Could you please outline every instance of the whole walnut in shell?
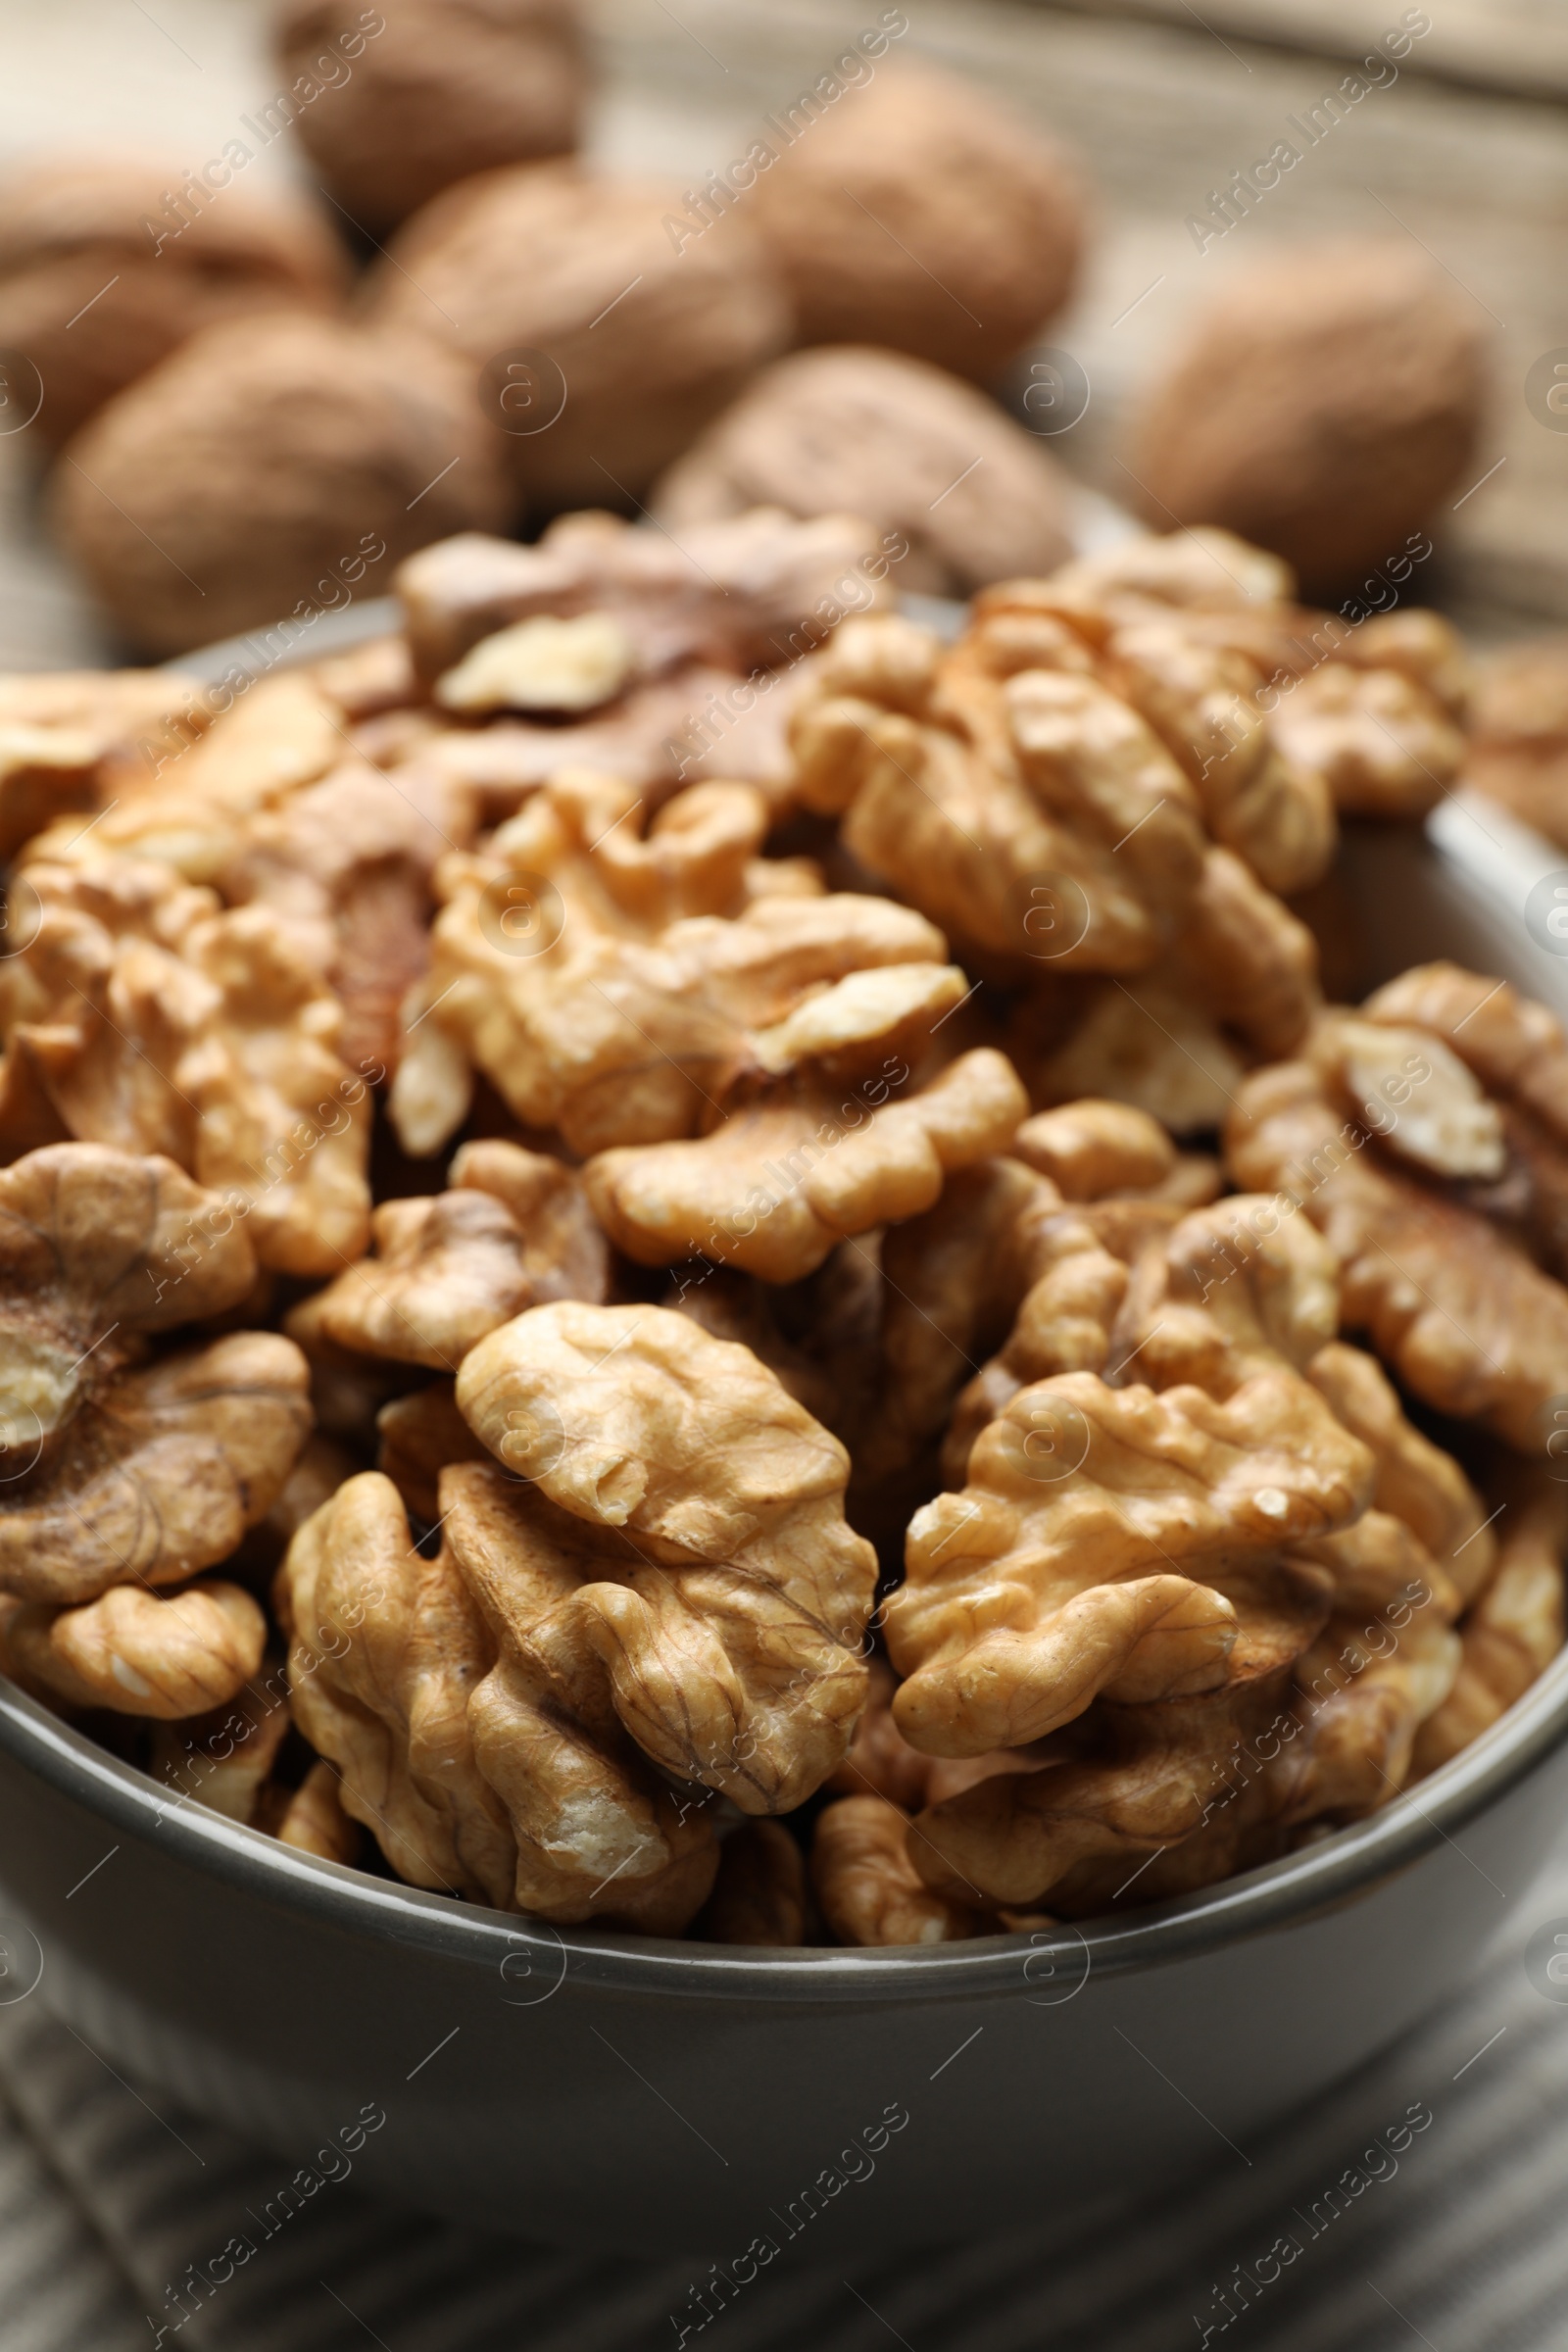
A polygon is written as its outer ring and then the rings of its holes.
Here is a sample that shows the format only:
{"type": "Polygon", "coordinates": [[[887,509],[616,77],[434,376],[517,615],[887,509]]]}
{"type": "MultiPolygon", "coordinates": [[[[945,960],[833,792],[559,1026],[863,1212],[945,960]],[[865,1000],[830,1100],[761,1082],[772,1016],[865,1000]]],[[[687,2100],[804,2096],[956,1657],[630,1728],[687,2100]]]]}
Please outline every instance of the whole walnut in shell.
{"type": "Polygon", "coordinates": [[[108,405],[65,454],[55,480],[55,514],[64,542],[125,635],[152,654],[167,654],[278,618],[343,603],[343,580],[381,594],[398,558],[455,529],[498,521],[506,503],[494,457],[494,437],[480,415],[465,370],[437,346],[294,312],[217,325],[203,332],[108,405]]]}
{"type": "Polygon", "coordinates": [[[490,413],[509,429],[506,450],[515,481],[529,500],[551,508],[626,504],[729,401],[749,374],[790,339],[790,306],[763,244],[744,221],[730,219],[677,252],[665,222],[679,208],[678,192],[663,183],[585,173],[559,164],[484,172],[448,191],[406,227],[370,279],[369,316],[379,324],[438,335],[485,377],[490,413]],[[558,416],[537,425],[517,398],[525,389],[542,416],[564,397],[558,416]]]}
{"type": "Polygon", "coordinates": [[[672,529],[739,514],[759,505],[777,506],[802,517],[855,512],[907,539],[910,551],[898,571],[901,587],[915,592],[957,595],[998,579],[1052,570],[1069,557],[1064,485],[1046,450],[982,394],[915,359],[863,346],[794,353],[763,372],[656,486],[654,514],[672,529]]]}
{"type": "Polygon", "coordinates": [[[956,77],[900,62],[824,110],[812,99],[777,111],[775,122],[795,127],[804,107],[818,116],[758,179],[751,203],[795,297],[803,342],[883,343],[983,381],[996,373],[1062,305],[1071,290],[1083,236],[1082,203],[1075,180],[1059,154],[1004,107],[956,77]]]}
{"type": "Polygon", "coordinates": [[[368,35],[358,0],[287,0],[275,16],[274,46],[291,84],[304,73],[324,83],[325,103],[305,105],[297,117],[298,135],[333,192],[357,222],[372,232],[390,228],[450,184],[478,171],[569,153],[576,144],[588,81],[575,0],[402,0],[382,13],[382,29],[368,35]]]}
{"type": "Polygon", "coordinates": [[[1473,468],[1485,393],[1485,334],[1474,306],[1418,253],[1399,243],[1336,242],[1277,257],[1236,278],[1200,317],[1190,338],[1150,393],[1135,423],[1129,460],[1152,519],[1224,525],[1287,558],[1309,589],[1344,585],[1358,568],[1399,556],[1407,537],[1473,468]]]}
{"type": "Polygon", "coordinates": [[[42,381],[37,432],[58,447],[113,395],[147,371],[198,329],[233,316],[267,309],[334,306],[347,280],[343,256],[328,226],[299,199],[231,185],[233,169],[217,159],[228,178],[212,190],[167,159],[74,157],[31,164],[13,174],[0,198],[0,348],[26,355],[42,381]]]}

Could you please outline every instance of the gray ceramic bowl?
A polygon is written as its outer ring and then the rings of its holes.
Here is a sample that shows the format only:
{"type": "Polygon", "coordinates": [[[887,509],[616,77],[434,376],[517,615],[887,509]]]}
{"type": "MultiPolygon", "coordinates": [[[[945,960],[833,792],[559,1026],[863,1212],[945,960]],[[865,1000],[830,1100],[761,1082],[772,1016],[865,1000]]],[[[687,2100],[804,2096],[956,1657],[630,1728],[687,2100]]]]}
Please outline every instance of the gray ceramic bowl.
{"type": "MultiPolygon", "coordinates": [[[[356,2158],[362,2180],[407,2199],[533,2238],[744,2267],[750,2242],[807,2235],[814,2254],[968,2235],[1236,2163],[1263,2128],[1389,2043],[1456,1984],[1529,1884],[1568,1798],[1568,1652],[1492,1731],[1407,1797],[1290,1858],[1182,1901],[1054,1935],[879,1951],[765,1952],[541,1928],[309,1858],[166,1792],[0,1682],[0,2000],[34,1996],[70,2021],[119,2071],[277,2151],[280,2184],[333,2135],[383,2115],[356,2158]]],[[[1428,845],[1399,830],[1356,837],[1348,873],[1390,967],[1445,952],[1514,978],[1564,1011],[1568,966],[1531,947],[1520,914],[1530,844],[1479,881],[1461,816],[1450,807],[1428,845]]],[[[375,608],[333,624],[338,643],[388,621],[375,608]]]]}
{"type": "Polygon", "coordinates": [[[541,1928],[310,1858],[161,1790],[0,1681],[0,1922],[12,1985],[54,2007],[122,2074],[276,2150],[280,2183],[368,2108],[386,2117],[355,2160],[365,2183],[503,2230],[595,2247],[731,2263],[757,2236],[808,2231],[814,2251],[963,2236],[1234,2163],[1264,2127],[1394,2039],[1461,1978],[1507,1910],[1514,1912],[1568,1800],[1568,1654],[1490,1733],[1418,1789],[1363,1824],[1196,1898],[1056,1935],[880,1951],[768,1952],[541,1928]]]}

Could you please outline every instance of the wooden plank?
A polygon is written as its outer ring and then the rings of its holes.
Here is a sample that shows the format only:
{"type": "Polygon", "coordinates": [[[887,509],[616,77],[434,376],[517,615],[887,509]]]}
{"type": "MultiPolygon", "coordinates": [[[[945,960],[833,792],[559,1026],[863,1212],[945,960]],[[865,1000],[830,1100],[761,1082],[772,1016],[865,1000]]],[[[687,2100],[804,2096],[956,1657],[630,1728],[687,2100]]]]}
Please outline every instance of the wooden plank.
{"type": "MultiPolygon", "coordinates": [[[[1556,0],[1439,0],[1430,11],[1431,28],[1409,60],[1412,70],[1482,88],[1531,96],[1568,97],[1568,16],[1556,0]]],[[[1351,59],[1366,52],[1399,22],[1404,8],[1394,0],[1203,0],[1200,10],[1185,0],[1037,0],[1037,4],[1092,15],[1167,22],[1185,30],[1203,29],[1229,38],[1351,59]]]]}
{"type": "MultiPolygon", "coordinates": [[[[1128,411],[1141,385],[1184,336],[1194,312],[1231,274],[1309,238],[1364,235],[1413,239],[1463,287],[1492,338],[1496,397],[1475,476],[1491,478],[1435,521],[1446,602],[1485,617],[1489,633],[1544,615],[1568,618],[1568,435],[1545,429],[1525,407],[1524,377],[1540,355],[1568,344],[1561,263],[1568,223],[1568,139],[1560,108],[1409,74],[1368,96],[1242,226],[1200,253],[1184,224],[1233,170],[1267,152],[1286,121],[1338,85],[1344,61],[1278,48],[1227,46],[1200,26],[986,0],[921,0],[897,50],[947,64],[1009,101],[1080,156],[1093,190],[1094,241],[1079,297],[1045,338],[1078,357],[1095,387],[1089,415],[1051,447],[1079,476],[1115,498],[1130,492],[1119,455],[1128,411]]],[[[607,161],[677,172],[687,183],[745,150],[761,115],[808,84],[869,15],[864,0],[792,0],[763,14],[749,0],[679,0],[677,23],[659,0],[597,0],[609,84],[597,141],[607,161]]],[[[1372,0],[1395,23],[1395,0],[1372,0]]]]}

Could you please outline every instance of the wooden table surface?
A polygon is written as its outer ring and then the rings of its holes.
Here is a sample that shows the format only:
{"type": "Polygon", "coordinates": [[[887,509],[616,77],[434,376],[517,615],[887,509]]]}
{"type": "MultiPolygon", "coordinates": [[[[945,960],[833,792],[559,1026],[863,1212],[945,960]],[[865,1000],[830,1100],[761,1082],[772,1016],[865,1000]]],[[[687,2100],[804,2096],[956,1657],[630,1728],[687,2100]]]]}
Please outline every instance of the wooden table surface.
{"type": "MultiPolygon", "coordinates": [[[[1052,446],[1078,474],[1115,498],[1129,491],[1117,449],[1128,396],[1179,337],[1194,303],[1272,248],[1327,234],[1409,236],[1431,252],[1488,320],[1494,351],[1495,399],[1474,490],[1433,525],[1441,557],[1428,588],[1484,639],[1568,619],[1568,436],[1545,429],[1526,409],[1523,382],[1532,361],[1568,341],[1568,13],[1557,0],[1434,0],[1432,31],[1414,44],[1396,84],[1373,92],[1282,183],[1265,209],[1200,254],[1184,223],[1213,187],[1279,137],[1285,120],[1334,86],[1351,58],[1400,18],[1389,0],[1095,0],[1073,8],[1005,0],[904,0],[911,28],[901,46],[948,64],[1006,96],[1079,154],[1095,191],[1095,246],[1079,296],[1046,338],[1079,358],[1094,387],[1088,416],[1052,446]]],[[[160,147],[199,163],[277,82],[254,0],[58,0],[0,4],[0,165],[45,148],[160,147]]],[[[604,73],[591,148],[606,163],[669,172],[685,185],[745,148],[761,114],[808,84],[875,10],[860,0],[593,0],[604,73]]],[[[44,532],[28,450],[0,437],[0,665],[37,669],[115,656],[44,532]]],[[[295,168],[281,141],[256,172],[295,168]]]]}

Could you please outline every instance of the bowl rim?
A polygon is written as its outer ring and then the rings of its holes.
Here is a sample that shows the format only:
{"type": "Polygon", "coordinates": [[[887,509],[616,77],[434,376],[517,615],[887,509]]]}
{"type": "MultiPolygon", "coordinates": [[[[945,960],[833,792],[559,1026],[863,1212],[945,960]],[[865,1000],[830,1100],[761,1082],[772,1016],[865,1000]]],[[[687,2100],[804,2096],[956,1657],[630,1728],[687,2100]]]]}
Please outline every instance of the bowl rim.
{"type": "Polygon", "coordinates": [[[547,1999],[570,1974],[576,1987],[653,1998],[700,1998],[791,2008],[824,2003],[957,2001],[1010,1990],[1048,2006],[1068,2001],[1093,1976],[1113,1977],[1201,1957],[1256,1935],[1287,1930],[1364,1896],[1447,1843],[1463,1854],[1455,1835],[1568,1743],[1568,1653],[1566,1647],[1498,1721],[1423,1782],[1377,1812],[1272,1863],[1165,1903],[1074,1926],[939,1944],[853,1949],[710,1945],[582,1927],[564,1929],[379,1878],[304,1853],[170,1790],[54,1715],[0,1674],[0,1750],[110,1828],[162,1846],[171,1859],[268,1905],[344,1934],[416,1949],[431,1959],[496,1971],[523,1991],[501,1998],[524,2007],[547,1999]]]}

